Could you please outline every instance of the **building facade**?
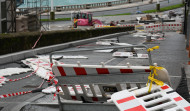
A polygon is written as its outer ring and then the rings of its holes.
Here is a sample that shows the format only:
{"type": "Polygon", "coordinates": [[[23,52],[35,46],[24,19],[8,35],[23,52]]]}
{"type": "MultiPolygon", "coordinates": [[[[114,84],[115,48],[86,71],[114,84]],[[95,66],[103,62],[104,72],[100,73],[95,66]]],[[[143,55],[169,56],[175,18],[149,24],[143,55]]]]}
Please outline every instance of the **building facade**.
{"type": "Polygon", "coordinates": [[[7,30],[7,25],[6,20],[7,16],[6,9],[6,1],[4,0],[0,0],[0,33],[5,33],[7,30]]]}

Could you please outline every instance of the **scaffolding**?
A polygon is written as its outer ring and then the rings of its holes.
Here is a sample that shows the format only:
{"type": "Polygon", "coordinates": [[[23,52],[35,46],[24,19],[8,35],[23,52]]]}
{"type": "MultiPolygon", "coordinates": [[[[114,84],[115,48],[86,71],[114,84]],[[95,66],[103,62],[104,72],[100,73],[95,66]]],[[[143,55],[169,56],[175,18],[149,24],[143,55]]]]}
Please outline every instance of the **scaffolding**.
{"type": "Polygon", "coordinates": [[[12,33],[16,32],[16,0],[6,0],[7,8],[6,9],[7,15],[6,19],[7,25],[7,33],[12,33]]]}

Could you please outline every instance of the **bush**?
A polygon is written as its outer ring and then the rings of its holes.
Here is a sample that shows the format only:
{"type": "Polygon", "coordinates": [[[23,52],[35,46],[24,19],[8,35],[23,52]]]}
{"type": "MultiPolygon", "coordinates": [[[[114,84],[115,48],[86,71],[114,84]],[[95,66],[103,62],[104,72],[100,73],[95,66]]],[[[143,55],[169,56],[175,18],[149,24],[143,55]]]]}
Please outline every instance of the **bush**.
{"type": "MultiPolygon", "coordinates": [[[[174,9],[182,7],[184,7],[184,4],[178,4],[176,5],[170,6],[161,8],[160,10],[161,12],[174,9]]],[[[146,13],[154,13],[158,11],[155,10],[149,10],[145,11],[142,12],[146,13]]]]}

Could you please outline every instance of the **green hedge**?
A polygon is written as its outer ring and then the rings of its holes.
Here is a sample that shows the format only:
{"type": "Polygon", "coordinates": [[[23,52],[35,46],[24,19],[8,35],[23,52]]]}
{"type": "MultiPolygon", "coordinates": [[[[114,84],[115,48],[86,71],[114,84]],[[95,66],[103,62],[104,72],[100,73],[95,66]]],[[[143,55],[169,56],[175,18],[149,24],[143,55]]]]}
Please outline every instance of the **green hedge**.
{"type": "MultiPolygon", "coordinates": [[[[43,32],[43,34],[36,47],[37,48],[41,47],[46,46],[64,43],[78,40],[90,38],[113,33],[128,31],[130,31],[134,30],[134,27],[113,27],[111,28],[104,28],[85,30],[77,30],[79,29],[73,30],[69,30],[55,31],[51,31],[43,32]]],[[[26,50],[31,49],[35,42],[36,42],[40,35],[40,32],[26,32],[24,33],[6,34],[0,34],[0,42],[1,46],[0,51],[0,55],[26,50]]]]}
{"type": "MultiPolygon", "coordinates": [[[[178,5],[174,5],[161,8],[160,11],[161,12],[170,10],[182,7],[184,7],[184,4],[176,4],[178,5]]],[[[158,11],[154,9],[152,10],[143,11],[143,13],[154,13],[158,11]]]]}

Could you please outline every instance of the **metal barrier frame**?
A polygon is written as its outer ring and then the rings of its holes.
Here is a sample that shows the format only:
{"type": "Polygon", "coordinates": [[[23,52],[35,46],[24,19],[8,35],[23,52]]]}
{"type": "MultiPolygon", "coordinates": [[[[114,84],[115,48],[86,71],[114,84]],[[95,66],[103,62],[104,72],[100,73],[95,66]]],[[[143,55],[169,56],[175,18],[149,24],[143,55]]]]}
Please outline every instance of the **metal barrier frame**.
{"type": "MultiPolygon", "coordinates": [[[[51,53],[50,56],[50,62],[53,66],[53,63],[52,56],[56,54],[61,54],[69,52],[77,52],[81,51],[79,52],[86,51],[101,50],[111,49],[115,49],[130,48],[135,48],[133,47],[141,48],[145,48],[146,50],[149,48],[145,45],[134,45],[130,46],[116,46],[108,47],[98,48],[86,49],[76,50],[62,51],[56,51],[51,53]]],[[[59,106],[59,110],[62,111],[63,111],[62,102],[61,102],[59,93],[57,93],[58,100],[59,106]]],[[[147,51],[147,53],[149,57],[148,56],[149,62],[150,63],[148,64],[153,65],[151,57],[151,55],[150,51],[147,51]]]]}

